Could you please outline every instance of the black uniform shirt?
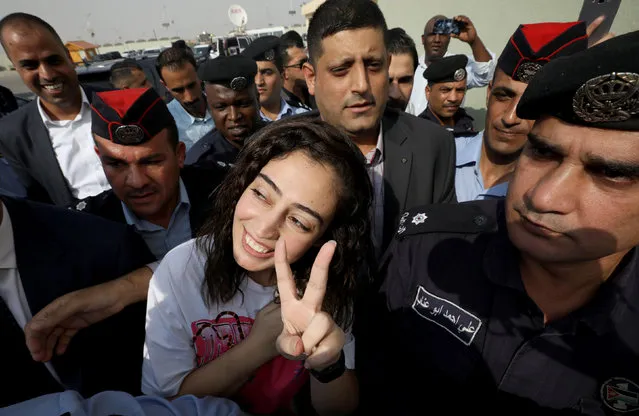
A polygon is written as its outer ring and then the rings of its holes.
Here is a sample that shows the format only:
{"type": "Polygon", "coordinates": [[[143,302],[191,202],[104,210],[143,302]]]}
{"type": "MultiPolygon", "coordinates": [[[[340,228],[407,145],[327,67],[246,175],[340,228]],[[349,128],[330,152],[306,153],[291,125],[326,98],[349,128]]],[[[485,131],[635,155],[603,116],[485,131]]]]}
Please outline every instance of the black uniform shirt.
{"type": "Polygon", "coordinates": [[[204,165],[217,163],[219,166],[224,167],[234,164],[239,153],[240,149],[231,144],[217,129],[214,129],[199,139],[187,153],[185,161],[185,165],[190,165],[199,164],[204,165]]]}
{"type": "Polygon", "coordinates": [[[544,326],[542,313],[526,293],[520,276],[518,251],[509,241],[505,224],[503,201],[477,201],[456,205],[427,206],[404,213],[396,238],[382,263],[383,292],[389,312],[381,323],[386,341],[378,345],[382,388],[386,397],[392,397],[393,414],[422,414],[435,409],[453,414],[474,414],[482,409],[507,414],[543,414],[554,409],[570,410],[586,414],[616,414],[639,409],[639,289],[636,248],[631,250],[589,303],[565,317],[544,326]]]}
{"type": "Polygon", "coordinates": [[[441,120],[431,111],[430,107],[427,107],[418,117],[431,121],[445,128],[453,133],[454,137],[469,136],[473,136],[477,134],[474,128],[474,120],[463,108],[459,108],[454,117],[455,124],[452,128],[446,125],[442,124],[441,120]]]}

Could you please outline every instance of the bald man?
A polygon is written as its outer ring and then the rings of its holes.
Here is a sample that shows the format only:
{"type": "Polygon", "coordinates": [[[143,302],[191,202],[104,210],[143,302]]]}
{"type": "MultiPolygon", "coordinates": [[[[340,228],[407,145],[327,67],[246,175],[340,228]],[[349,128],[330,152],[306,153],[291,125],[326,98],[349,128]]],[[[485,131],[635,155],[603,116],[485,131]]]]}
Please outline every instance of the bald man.
{"type": "Polygon", "coordinates": [[[473,56],[468,55],[468,62],[466,67],[467,79],[467,88],[482,87],[487,86],[493,76],[495,67],[495,55],[486,48],[478,35],[475,26],[467,16],[457,16],[452,19],[460,26],[460,34],[448,33],[442,29],[442,25],[437,25],[438,21],[448,19],[442,15],[437,15],[429,19],[424,28],[424,33],[421,38],[425,53],[419,59],[419,64],[415,72],[413,88],[408,107],[413,115],[418,115],[426,109],[428,102],[425,91],[428,82],[422,75],[432,61],[452,54],[448,50],[451,37],[455,38],[469,45],[473,56]]]}
{"type": "Polygon", "coordinates": [[[6,116],[0,120],[0,152],[13,169],[27,192],[27,198],[67,207],[76,201],[102,193],[110,188],[99,159],[95,153],[91,129],[91,111],[88,97],[93,95],[94,89],[80,87],[74,64],[68,52],[56,31],[46,22],[35,16],[24,13],[13,13],[0,20],[0,42],[24,84],[37,96],[35,100],[6,116]]]}

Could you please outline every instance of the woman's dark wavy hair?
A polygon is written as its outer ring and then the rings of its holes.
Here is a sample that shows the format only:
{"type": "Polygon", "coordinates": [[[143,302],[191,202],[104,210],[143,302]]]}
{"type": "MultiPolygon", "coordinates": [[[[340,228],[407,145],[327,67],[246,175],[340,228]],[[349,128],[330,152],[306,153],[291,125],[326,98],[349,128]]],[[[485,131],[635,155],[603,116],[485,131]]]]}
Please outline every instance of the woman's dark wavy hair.
{"type": "MultiPolygon", "coordinates": [[[[235,206],[240,197],[269,161],[284,157],[293,152],[302,152],[312,160],[333,169],[339,198],[334,218],[322,237],[321,241],[336,240],[337,246],[330,267],[323,309],[343,328],[348,328],[352,323],[352,311],[356,286],[359,276],[369,275],[367,268],[373,264],[369,212],[372,199],[372,188],[361,152],[343,132],[314,116],[296,116],[270,124],[262,129],[246,143],[236,162],[218,191],[214,205],[214,213],[200,231],[198,246],[207,256],[203,294],[208,302],[227,302],[239,292],[246,272],[236,262],[233,255],[232,231],[235,206]]],[[[298,261],[291,265],[299,293],[303,293],[309,278],[311,269],[320,247],[314,245],[298,261]]]]}

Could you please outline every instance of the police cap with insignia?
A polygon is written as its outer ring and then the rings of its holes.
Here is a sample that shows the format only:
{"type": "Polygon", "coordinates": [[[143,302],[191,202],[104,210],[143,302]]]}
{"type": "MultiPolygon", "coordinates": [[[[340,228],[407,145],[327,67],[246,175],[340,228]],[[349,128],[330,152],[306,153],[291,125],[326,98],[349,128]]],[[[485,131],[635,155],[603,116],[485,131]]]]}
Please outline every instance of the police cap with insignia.
{"type": "Polygon", "coordinates": [[[198,67],[198,77],[203,81],[212,84],[217,84],[225,86],[239,92],[244,90],[254,83],[255,76],[257,72],[257,65],[253,60],[243,56],[235,55],[230,57],[223,56],[207,61],[198,67]]]}
{"type": "Polygon", "coordinates": [[[544,115],[556,117],[569,123],[597,128],[630,131],[639,131],[639,30],[612,39],[573,55],[553,60],[542,69],[528,86],[517,108],[517,116],[526,119],[537,119],[544,115]]]}
{"type": "Polygon", "coordinates": [[[92,133],[120,145],[137,145],[150,140],[164,129],[175,124],[173,117],[162,99],[153,88],[138,88],[134,89],[117,90],[94,93],[92,101],[92,133]]]}
{"type": "Polygon", "coordinates": [[[283,70],[283,63],[280,51],[280,39],[275,36],[265,36],[257,39],[250,44],[241,54],[255,61],[266,61],[273,62],[280,72],[283,70]]]}
{"type": "Polygon", "coordinates": [[[428,80],[429,84],[448,82],[457,82],[466,79],[466,66],[468,61],[468,57],[464,55],[454,55],[435,60],[427,67],[423,74],[424,78],[428,80]]]}
{"type": "Polygon", "coordinates": [[[509,76],[517,81],[529,83],[538,71],[552,59],[572,54],[587,49],[587,41],[586,26],[584,22],[570,22],[566,23],[541,23],[520,25],[510,39],[498,59],[497,66],[509,76]]]}

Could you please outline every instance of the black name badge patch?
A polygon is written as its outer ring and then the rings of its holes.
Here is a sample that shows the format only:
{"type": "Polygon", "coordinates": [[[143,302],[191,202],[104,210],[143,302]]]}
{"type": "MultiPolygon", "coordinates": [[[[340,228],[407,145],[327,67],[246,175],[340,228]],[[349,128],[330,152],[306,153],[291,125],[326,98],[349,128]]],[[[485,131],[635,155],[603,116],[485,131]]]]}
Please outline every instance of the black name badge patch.
{"type": "Polygon", "coordinates": [[[467,346],[469,346],[480,329],[482,324],[481,320],[474,315],[455,304],[447,300],[432,294],[426,290],[422,286],[418,286],[418,290],[412,308],[415,312],[423,318],[436,324],[443,328],[467,346]]]}

